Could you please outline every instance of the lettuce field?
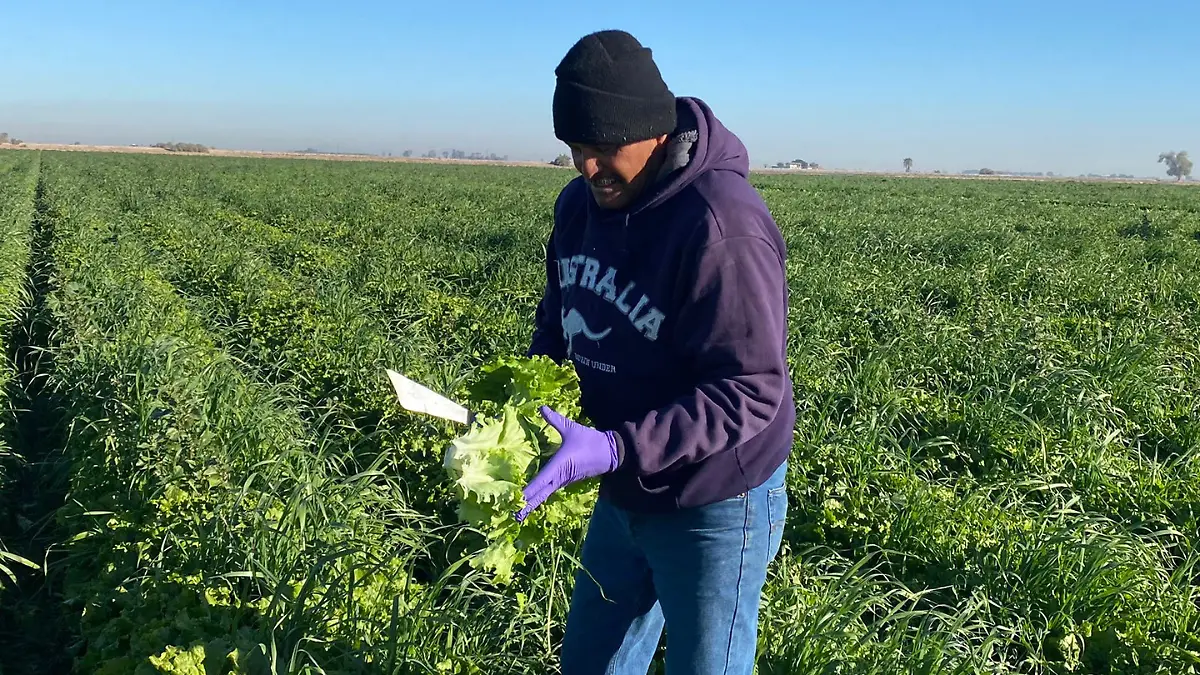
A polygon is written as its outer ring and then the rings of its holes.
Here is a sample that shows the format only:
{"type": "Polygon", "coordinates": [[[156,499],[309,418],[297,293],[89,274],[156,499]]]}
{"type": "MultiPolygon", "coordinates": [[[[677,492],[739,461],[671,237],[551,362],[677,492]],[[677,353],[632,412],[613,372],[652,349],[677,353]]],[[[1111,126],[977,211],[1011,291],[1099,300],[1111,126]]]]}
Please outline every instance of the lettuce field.
{"type": "MultiPolygon", "coordinates": [[[[570,372],[521,361],[544,280],[543,258],[554,198],[573,173],[557,169],[11,150],[0,154],[0,405],[0,674],[553,673],[581,536],[578,519],[546,524],[544,534],[502,551],[498,572],[480,517],[469,518],[445,453],[465,429],[400,409],[383,370],[389,367],[459,400],[499,408],[485,381],[498,361],[548,396],[570,400],[570,372]]],[[[791,362],[798,405],[785,544],[764,591],[758,664],[760,674],[1200,673],[1200,191],[1182,186],[757,174],[751,178],[772,209],[790,246],[791,362]]]]}

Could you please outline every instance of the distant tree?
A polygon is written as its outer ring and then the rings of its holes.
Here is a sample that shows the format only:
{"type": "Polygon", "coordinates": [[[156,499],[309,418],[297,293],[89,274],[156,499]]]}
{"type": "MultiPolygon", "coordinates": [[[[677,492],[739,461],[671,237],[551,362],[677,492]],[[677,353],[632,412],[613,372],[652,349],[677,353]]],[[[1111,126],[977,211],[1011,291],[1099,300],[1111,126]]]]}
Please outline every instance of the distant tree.
{"type": "Polygon", "coordinates": [[[195,143],[163,143],[159,142],[150,146],[164,149],[170,152],[181,152],[206,153],[210,150],[204,145],[195,143]]]}
{"type": "Polygon", "coordinates": [[[997,172],[989,168],[982,168],[984,169],[980,169],[979,174],[982,175],[993,175],[997,172]]]}
{"type": "Polygon", "coordinates": [[[412,153],[412,150],[404,150],[402,154],[403,157],[407,158],[411,157],[412,153]]]}
{"type": "Polygon", "coordinates": [[[913,158],[904,158],[903,163],[906,173],[911,171],[913,164],[913,158]]]}
{"type": "Polygon", "coordinates": [[[560,154],[551,162],[552,165],[565,167],[572,165],[572,159],[569,155],[565,154],[560,154]]]}
{"type": "Polygon", "coordinates": [[[0,144],[3,144],[8,143],[9,139],[9,135],[7,132],[4,132],[0,133],[0,144]]]}
{"type": "Polygon", "coordinates": [[[1193,166],[1192,162],[1188,156],[1187,151],[1173,152],[1161,153],[1158,162],[1167,164],[1167,175],[1175,177],[1178,180],[1182,180],[1186,177],[1190,177],[1193,166]]]}

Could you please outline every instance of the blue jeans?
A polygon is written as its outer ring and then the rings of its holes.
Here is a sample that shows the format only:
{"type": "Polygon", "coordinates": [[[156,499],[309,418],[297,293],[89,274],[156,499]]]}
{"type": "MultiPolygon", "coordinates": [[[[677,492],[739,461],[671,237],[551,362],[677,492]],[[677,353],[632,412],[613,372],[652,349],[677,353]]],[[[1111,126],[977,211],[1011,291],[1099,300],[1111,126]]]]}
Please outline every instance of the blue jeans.
{"type": "Polygon", "coordinates": [[[628,513],[601,499],[595,505],[582,551],[583,569],[577,571],[562,650],[563,675],[646,675],[665,625],[667,634],[666,671],[668,675],[752,674],[756,656],[759,602],[768,566],[780,548],[787,508],[786,462],[762,485],[742,495],[702,507],[652,515],[628,513]]]}

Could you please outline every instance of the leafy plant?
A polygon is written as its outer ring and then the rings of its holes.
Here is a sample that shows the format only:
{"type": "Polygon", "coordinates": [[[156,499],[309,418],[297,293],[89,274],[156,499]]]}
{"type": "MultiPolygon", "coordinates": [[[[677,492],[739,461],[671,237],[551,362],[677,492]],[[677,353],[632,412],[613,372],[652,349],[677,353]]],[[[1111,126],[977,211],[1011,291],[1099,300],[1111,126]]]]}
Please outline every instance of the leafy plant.
{"type": "Polygon", "coordinates": [[[551,457],[562,441],[538,412],[543,404],[570,415],[579,415],[578,381],[571,366],[558,366],[543,355],[531,359],[501,358],[481,368],[482,375],[471,388],[471,401],[479,412],[471,430],[455,439],[446,452],[444,465],[455,484],[459,518],[484,532],[488,545],[471,560],[479,567],[493,572],[498,583],[511,582],[514,564],[520,564],[536,545],[546,542],[561,545],[577,534],[586,520],[596,497],[596,481],[580,481],[558,491],[520,524],[512,517],[524,504],[522,489],[535,476],[541,461],[551,457]]]}

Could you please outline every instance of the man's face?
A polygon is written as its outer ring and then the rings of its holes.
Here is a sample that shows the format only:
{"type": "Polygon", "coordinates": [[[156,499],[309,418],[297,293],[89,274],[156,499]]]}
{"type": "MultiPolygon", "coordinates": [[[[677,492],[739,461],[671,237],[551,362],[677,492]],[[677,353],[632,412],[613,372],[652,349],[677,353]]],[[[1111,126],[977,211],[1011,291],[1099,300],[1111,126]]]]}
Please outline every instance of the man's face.
{"type": "Polygon", "coordinates": [[[661,162],[661,154],[655,151],[666,143],[667,135],[624,145],[608,145],[598,146],[569,143],[575,168],[588,182],[595,200],[600,207],[610,209],[619,209],[630,205],[652,180],[661,162]]]}

